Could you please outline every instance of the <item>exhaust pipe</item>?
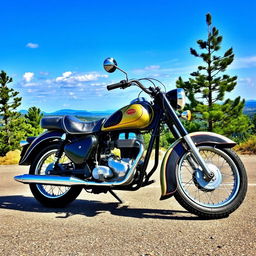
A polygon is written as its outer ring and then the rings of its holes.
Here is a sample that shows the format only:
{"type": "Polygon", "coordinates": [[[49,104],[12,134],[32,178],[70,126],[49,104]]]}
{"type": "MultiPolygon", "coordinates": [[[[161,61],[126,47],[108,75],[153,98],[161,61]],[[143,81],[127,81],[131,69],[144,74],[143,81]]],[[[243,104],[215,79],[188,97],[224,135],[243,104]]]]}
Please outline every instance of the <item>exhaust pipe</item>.
{"type": "Polygon", "coordinates": [[[17,181],[26,184],[30,184],[37,183],[35,184],[54,185],[72,186],[77,185],[87,185],[87,182],[78,178],[74,177],[57,176],[49,175],[35,175],[23,174],[25,175],[16,176],[13,178],[17,181]]]}

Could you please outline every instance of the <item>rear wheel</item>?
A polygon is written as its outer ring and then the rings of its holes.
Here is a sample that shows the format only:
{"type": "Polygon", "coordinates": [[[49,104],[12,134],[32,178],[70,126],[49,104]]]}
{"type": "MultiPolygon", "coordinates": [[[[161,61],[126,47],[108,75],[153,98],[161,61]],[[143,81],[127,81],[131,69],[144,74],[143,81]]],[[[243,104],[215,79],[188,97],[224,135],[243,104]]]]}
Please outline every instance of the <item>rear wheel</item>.
{"type": "MultiPolygon", "coordinates": [[[[79,186],[68,187],[70,186],[42,185],[44,184],[30,184],[30,188],[32,193],[37,200],[44,205],[48,207],[63,207],[71,202],[77,198],[83,188],[79,186]]],[[[52,144],[42,150],[36,157],[34,161],[30,167],[29,173],[35,175],[46,175],[49,169],[52,165],[55,157],[55,153],[59,150],[59,144],[52,144]]],[[[66,156],[64,152],[59,162],[61,164],[69,164],[73,165],[70,160],[66,156]]]]}
{"type": "Polygon", "coordinates": [[[186,152],[182,157],[176,170],[177,186],[177,190],[175,197],[180,204],[190,212],[202,217],[209,218],[221,218],[227,216],[238,208],[243,201],[245,197],[247,189],[247,175],[243,164],[240,159],[236,154],[236,153],[229,149],[219,149],[209,146],[203,146],[198,148],[201,155],[204,159],[208,167],[214,174],[214,178],[209,182],[207,182],[199,166],[194,162],[190,152],[186,152]],[[192,160],[194,164],[190,164],[192,160]]]}

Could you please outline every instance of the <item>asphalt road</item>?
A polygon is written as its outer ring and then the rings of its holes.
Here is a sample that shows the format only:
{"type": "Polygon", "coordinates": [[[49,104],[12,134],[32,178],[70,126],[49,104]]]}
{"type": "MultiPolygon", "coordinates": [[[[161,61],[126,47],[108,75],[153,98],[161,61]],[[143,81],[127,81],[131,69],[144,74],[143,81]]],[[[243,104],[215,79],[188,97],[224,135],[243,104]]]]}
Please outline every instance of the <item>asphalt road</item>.
{"type": "Polygon", "coordinates": [[[218,220],[202,220],[183,209],[173,198],[163,201],[159,201],[160,189],[158,182],[135,192],[121,192],[117,193],[127,202],[123,205],[118,205],[113,197],[109,194],[92,195],[83,191],[77,200],[64,209],[48,209],[41,206],[32,196],[27,185],[15,182],[13,176],[29,172],[27,167],[13,166],[0,166],[0,255],[4,256],[23,255],[67,255],[71,256],[82,255],[110,255],[127,256],[134,255],[138,256],[193,255],[256,255],[256,156],[242,156],[249,178],[249,184],[247,196],[242,206],[227,218],[218,220]]]}

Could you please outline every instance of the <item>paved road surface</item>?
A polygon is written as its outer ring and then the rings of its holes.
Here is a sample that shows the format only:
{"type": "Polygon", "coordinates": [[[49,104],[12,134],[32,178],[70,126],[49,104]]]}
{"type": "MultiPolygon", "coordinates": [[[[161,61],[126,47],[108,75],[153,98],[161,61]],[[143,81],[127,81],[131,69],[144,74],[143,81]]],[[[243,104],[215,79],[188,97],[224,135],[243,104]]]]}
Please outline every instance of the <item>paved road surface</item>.
{"type": "Polygon", "coordinates": [[[135,192],[118,192],[120,196],[127,201],[126,205],[118,205],[113,197],[109,194],[91,195],[83,191],[76,201],[64,209],[48,209],[43,207],[33,199],[27,186],[13,181],[12,176],[25,173],[29,168],[16,166],[0,166],[0,255],[4,256],[23,255],[67,255],[71,256],[90,255],[102,256],[107,255],[127,256],[134,255],[138,256],[193,255],[256,255],[256,156],[242,156],[243,160],[247,168],[249,179],[249,188],[246,200],[239,209],[227,218],[219,220],[202,220],[186,211],[176,203],[175,198],[159,202],[160,190],[158,183],[135,192]]]}

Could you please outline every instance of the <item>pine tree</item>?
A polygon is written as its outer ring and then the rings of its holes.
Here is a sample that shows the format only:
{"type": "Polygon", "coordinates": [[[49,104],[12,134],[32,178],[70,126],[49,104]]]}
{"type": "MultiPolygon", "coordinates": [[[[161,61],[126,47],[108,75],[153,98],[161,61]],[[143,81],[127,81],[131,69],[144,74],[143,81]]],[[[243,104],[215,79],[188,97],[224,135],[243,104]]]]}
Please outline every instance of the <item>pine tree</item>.
{"type": "Polygon", "coordinates": [[[31,125],[33,129],[30,132],[30,136],[36,136],[42,132],[43,130],[40,125],[40,122],[43,116],[43,114],[40,109],[34,106],[28,109],[28,112],[29,113],[25,114],[26,123],[31,125]]]}
{"type": "Polygon", "coordinates": [[[0,155],[2,156],[6,154],[7,152],[13,148],[12,145],[18,143],[13,143],[13,137],[17,137],[14,133],[13,123],[16,122],[16,124],[19,118],[20,118],[20,114],[16,111],[17,107],[20,106],[22,97],[18,97],[19,92],[18,92],[13,89],[8,87],[9,86],[7,85],[13,81],[11,77],[7,76],[7,74],[3,71],[1,71],[0,76],[0,115],[2,118],[2,125],[0,128],[0,155]]]}
{"type": "Polygon", "coordinates": [[[246,132],[249,128],[249,121],[248,117],[244,116],[242,112],[244,105],[244,100],[241,100],[239,96],[233,101],[229,99],[224,101],[225,93],[230,92],[234,89],[237,83],[237,76],[231,76],[226,74],[225,72],[229,65],[233,62],[234,58],[233,48],[229,48],[223,55],[217,55],[221,48],[223,37],[219,35],[219,31],[216,27],[212,26],[212,18],[210,14],[206,14],[206,22],[208,29],[208,35],[206,40],[198,40],[197,43],[201,51],[200,54],[195,48],[190,48],[190,53],[194,56],[201,59],[203,63],[202,65],[198,66],[197,71],[190,74],[191,76],[188,81],[184,81],[180,76],[176,83],[177,87],[183,88],[190,102],[189,107],[194,113],[193,117],[202,129],[216,132],[230,136],[239,133],[246,132]]]}

